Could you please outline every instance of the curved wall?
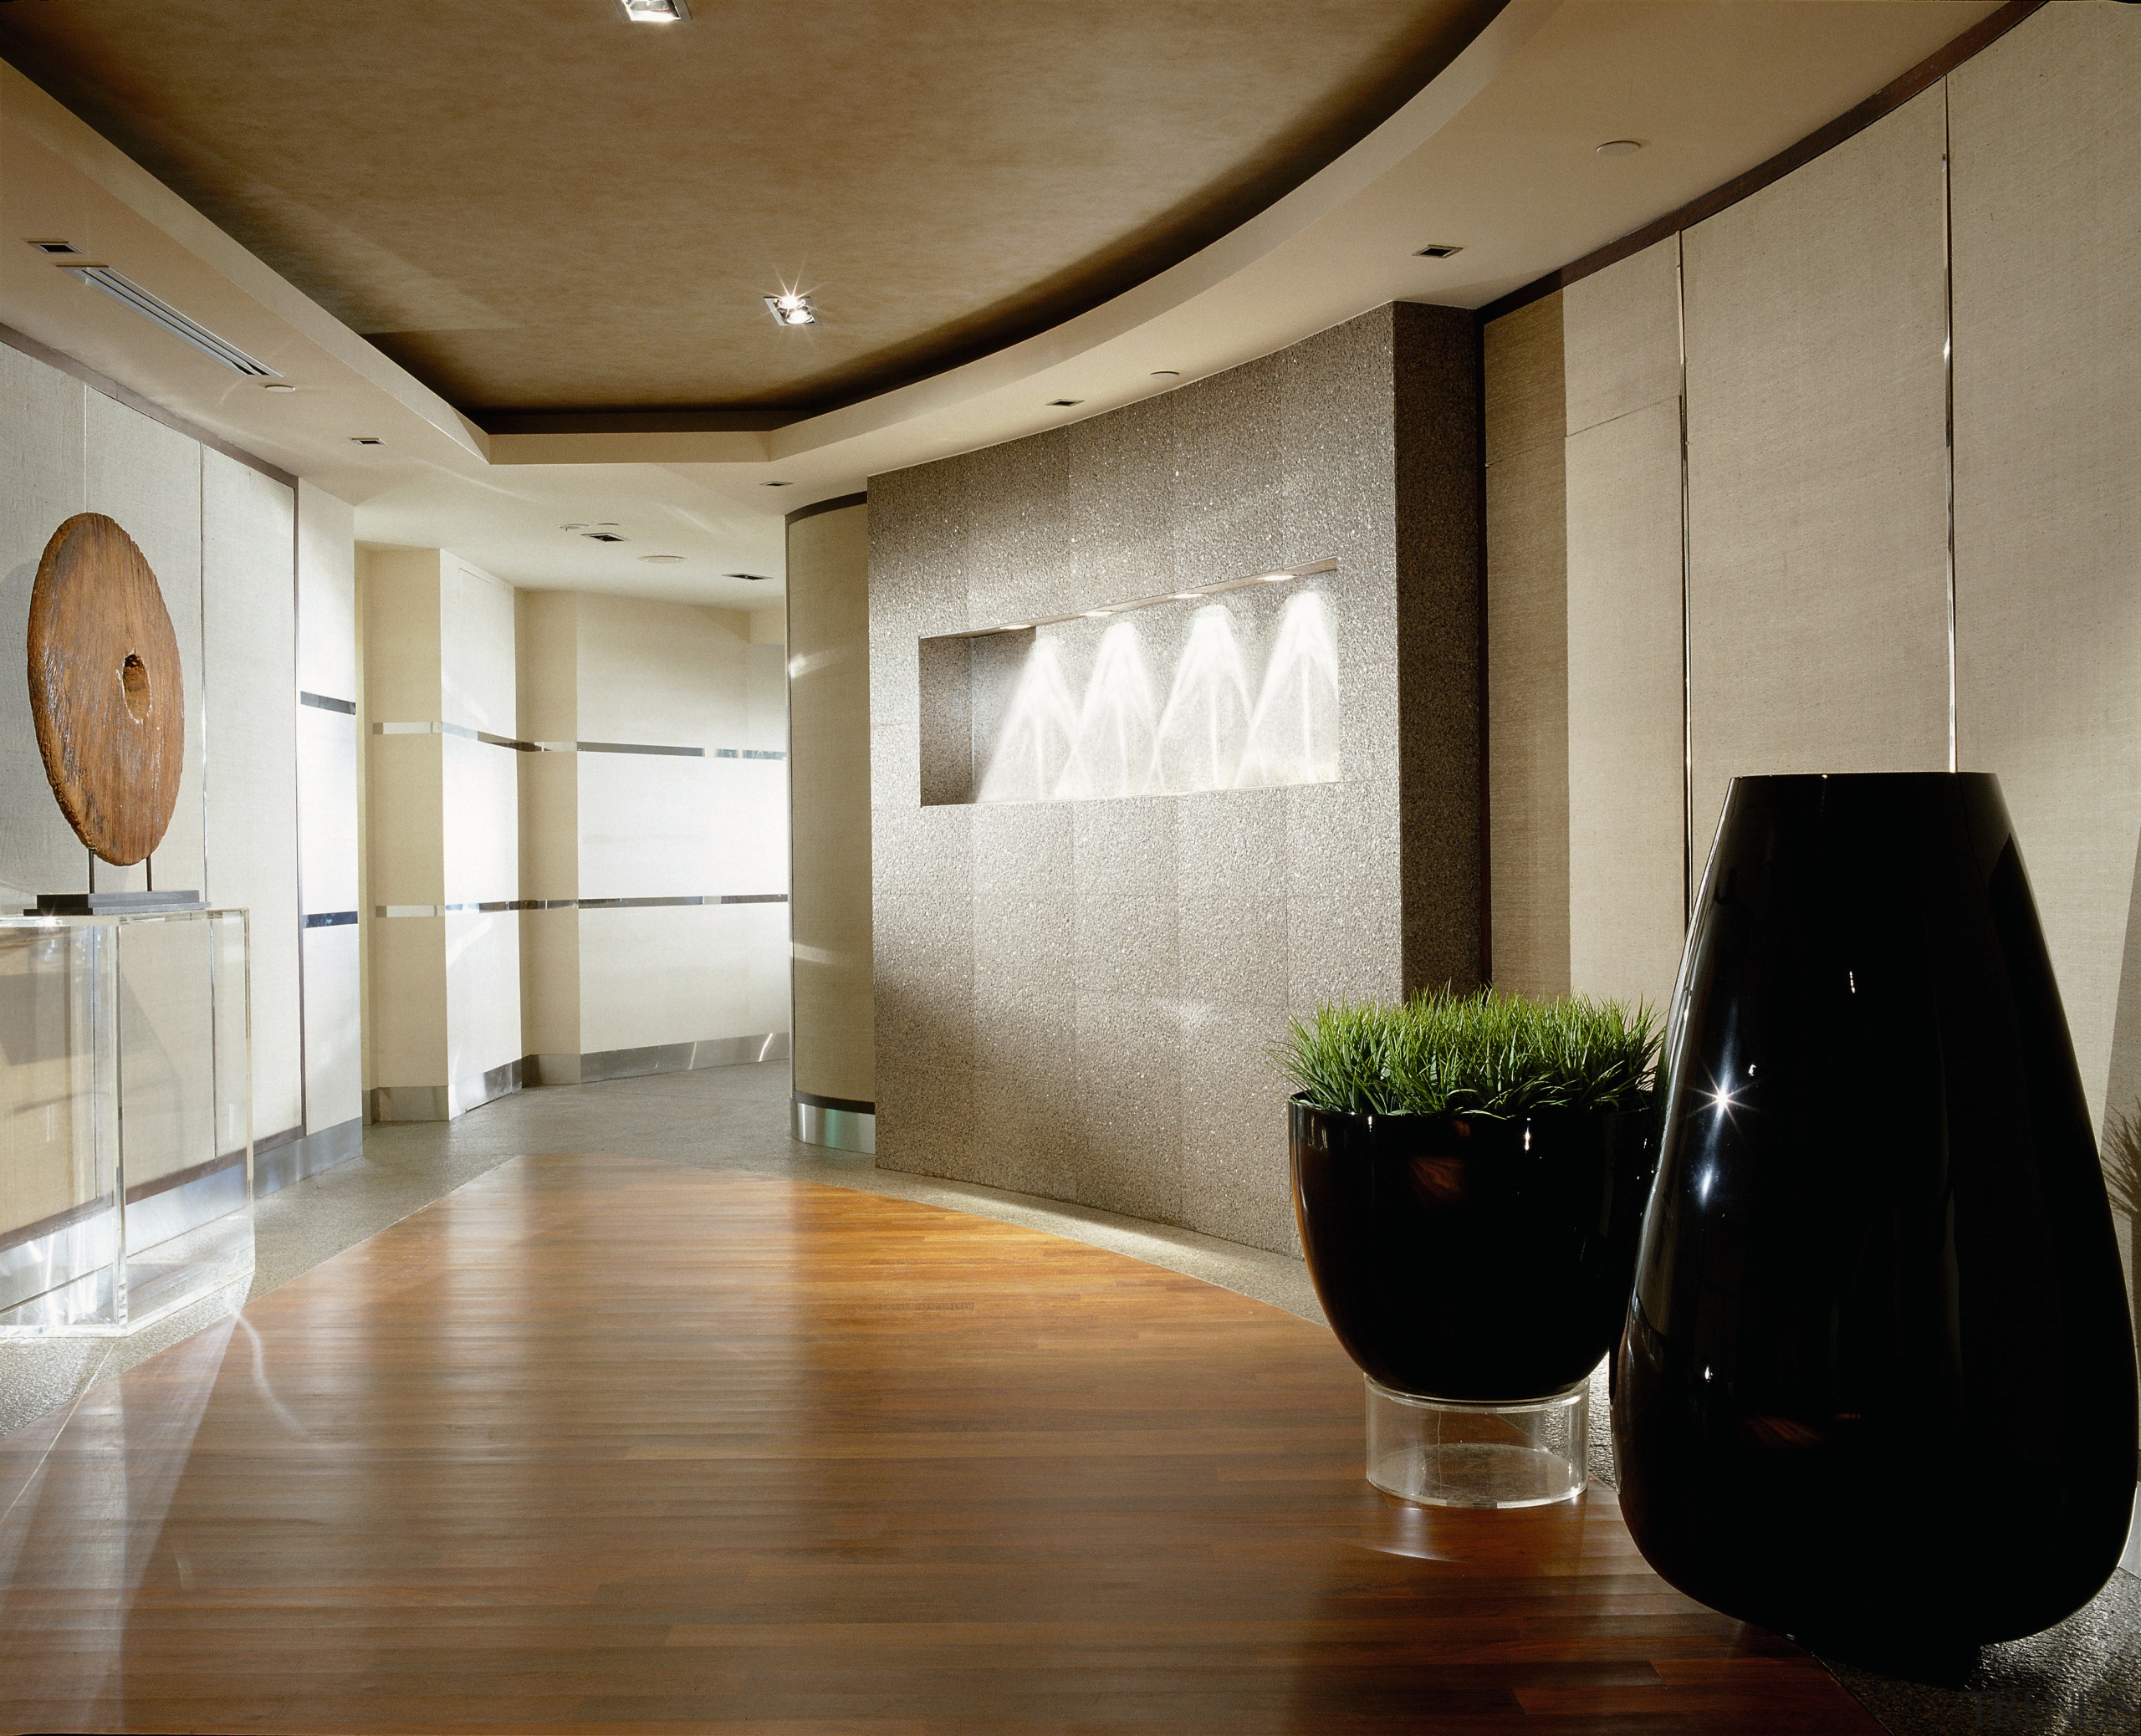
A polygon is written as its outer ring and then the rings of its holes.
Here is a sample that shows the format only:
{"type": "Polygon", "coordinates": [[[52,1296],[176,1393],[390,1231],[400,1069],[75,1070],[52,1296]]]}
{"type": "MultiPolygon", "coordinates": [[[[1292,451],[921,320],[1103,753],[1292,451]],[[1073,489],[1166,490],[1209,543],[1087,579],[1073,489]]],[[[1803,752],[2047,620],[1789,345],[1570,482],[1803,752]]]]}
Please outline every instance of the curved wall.
{"type": "Polygon", "coordinates": [[[788,649],[789,683],[794,1132],[805,1142],[864,1151],[874,1150],[876,1095],[873,1019],[869,681],[868,517],[865,496],[855,495],[805,508],[789,517],[787,538],[788,649]]]}

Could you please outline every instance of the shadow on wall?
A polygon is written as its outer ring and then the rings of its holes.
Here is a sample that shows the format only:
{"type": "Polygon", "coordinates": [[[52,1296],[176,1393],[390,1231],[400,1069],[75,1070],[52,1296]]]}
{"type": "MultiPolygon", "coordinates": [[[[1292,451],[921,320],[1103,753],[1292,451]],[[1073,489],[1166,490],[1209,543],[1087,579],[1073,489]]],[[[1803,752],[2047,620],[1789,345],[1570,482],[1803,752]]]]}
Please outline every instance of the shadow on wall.
{"type": "Polygon", "coordinates": [[[2126,1259],[2129,1305],[2138,1326],[2141,1326],[2141,848],[2138,846],[2113,1034],[2111,1062],[2106,1091],[2101,1156],[2115,1217],[2120,1220],[2122,1253],[2126,1259]]]}

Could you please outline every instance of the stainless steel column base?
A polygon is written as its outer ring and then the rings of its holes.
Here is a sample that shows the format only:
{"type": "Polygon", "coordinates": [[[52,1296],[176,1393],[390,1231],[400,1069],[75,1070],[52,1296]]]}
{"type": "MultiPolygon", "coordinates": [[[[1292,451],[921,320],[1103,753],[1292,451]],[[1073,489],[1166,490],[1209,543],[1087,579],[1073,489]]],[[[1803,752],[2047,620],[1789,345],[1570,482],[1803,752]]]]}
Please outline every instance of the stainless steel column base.
{"type": "Polygon", "coordinates": [[[791,1095],[791,1136],[798,1141],[830,1149],[875,1155],[875,1103],[827,1097],[798,1090],[791,1095]]]}

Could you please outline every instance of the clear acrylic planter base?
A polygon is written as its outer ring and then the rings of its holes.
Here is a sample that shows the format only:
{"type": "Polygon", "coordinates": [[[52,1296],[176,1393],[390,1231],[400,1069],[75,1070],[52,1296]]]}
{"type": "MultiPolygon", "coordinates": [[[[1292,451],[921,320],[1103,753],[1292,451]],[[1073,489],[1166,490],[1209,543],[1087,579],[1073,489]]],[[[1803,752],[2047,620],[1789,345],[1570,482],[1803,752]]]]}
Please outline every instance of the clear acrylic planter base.
{"type": "Polygon", "coordinates": [[[253,1269],[248,962],[246,913],[194,907],[132,913],[0,919],[0,1338],[125,1335],[246,1279],[253,1269]]]}
{"type": "Polygon", "coordinates": [[[1367,1393],[1367,1477],[1372,1486],[1404,1500],[1430,1505],[1500,1509],[1542,1505],[1573,1499],[1583,1491],[1587,1479],[1587,1382],[1555,1397],[1510,1403],[1477,1403],[1435,1400],[1397,1392],[1364,1376],[1367,1393]]]}

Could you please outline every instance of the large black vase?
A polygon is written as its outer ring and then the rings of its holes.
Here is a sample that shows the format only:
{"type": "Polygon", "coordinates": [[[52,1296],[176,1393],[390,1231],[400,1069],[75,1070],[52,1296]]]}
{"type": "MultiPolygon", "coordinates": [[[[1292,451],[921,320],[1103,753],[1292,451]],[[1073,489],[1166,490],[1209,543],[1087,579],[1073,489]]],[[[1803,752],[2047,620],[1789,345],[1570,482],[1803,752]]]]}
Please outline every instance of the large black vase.
{"type": "Polygon", "coordinates": [[[1291,1105],[1292,1173],[1296,1220],[1316,1294],[1341,1345],[1370,1377],[1397,1391],[1448,1401],[1495,1402],[1533,1399],[1564,1391],[1588,1376],[1619,1337],[1652,1168],[1651,1111],[1607,1114],[1542,1113],[1516,1120],[1343,1114],[1295,1100],[1291,1105]]]}
{"type": "Polygon", "coordinates": [[[1644,1556],[1673,1585],[1723,1611],[1853,1656],[1924,1656],[2039,1631],[2080,1607],[2105,1583],[2122,1550],[2135,1488],[2136,1373],[2118,1258],[2082,1085],[2011,820],[1990,774],[1740,777],[1731,785],[1675,999],[1662,1151],[1614,1386],[1613,1425],[1627,1521],[1644,1556]]]}

